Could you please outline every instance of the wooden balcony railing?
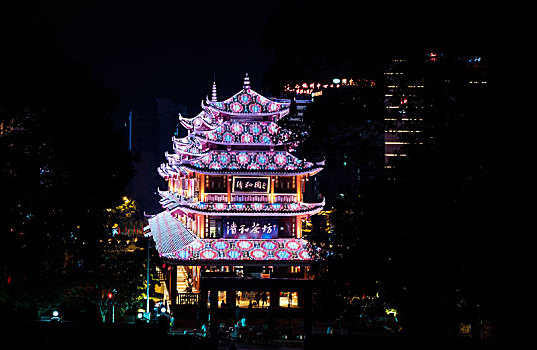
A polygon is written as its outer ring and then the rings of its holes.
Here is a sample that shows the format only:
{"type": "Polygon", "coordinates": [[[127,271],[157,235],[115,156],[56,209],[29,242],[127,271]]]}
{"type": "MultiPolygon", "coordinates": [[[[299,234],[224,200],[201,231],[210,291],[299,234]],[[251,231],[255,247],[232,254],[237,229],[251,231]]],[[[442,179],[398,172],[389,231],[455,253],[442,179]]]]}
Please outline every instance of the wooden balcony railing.
{"type": "MultiPolygon", "coordinates": [[[[270,202],[270,194],[231,194],[231,203],[266,203],[270,202]]],[[[297,202],[297,194],[274,194],[274,203],[290,203],[297,202]]],[[[205,202],[224,203],[228,201],[228,195],[220,193],[211,193],[205,195],[205,202]]]]}
{"type": "Polygon", "coordinates": [[[177,305],[194,305],[198,303],[199,301],[199,294],[197,293],[178,293],[177,298],[177,305]]]}

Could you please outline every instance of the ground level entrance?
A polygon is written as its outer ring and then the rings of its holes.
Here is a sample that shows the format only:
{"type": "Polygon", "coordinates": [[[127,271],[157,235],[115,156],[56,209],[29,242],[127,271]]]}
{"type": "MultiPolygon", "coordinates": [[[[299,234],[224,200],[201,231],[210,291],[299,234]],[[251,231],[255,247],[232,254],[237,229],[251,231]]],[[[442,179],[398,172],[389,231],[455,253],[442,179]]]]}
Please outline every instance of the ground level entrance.
{"type": "MultiPolygon", "coordinates": [[[[302,304],[303,333],[305,340],[312,335],[312,293],[314,286],[314,280],[300,279],[286,279],[282,278],[260,279],[225,277],[203,277],[200,282],[200,295],[203,299],[207,295],[209,306],[209,327],[211,339],[219,339],[220,325],[221,325],[220,318],[223,316],[229,317],[229,312],[235,312],[240,318],[240,307],[236,308],[237,302],[237,295],[239,291],[243,300],[242,291],[247,291],[247,299],[242,303],[247,303],[246,308],[252,310],[259,308],[249,304],[255,302],[258,295],[261,305],[263,305],[263,295],[265,296],[268,303],[272,295],[272,303],[268,309],[280,309],[286,306],[290,309],[289,298],[289,292],[283,292],[283,294],[287,293],[287,297],[282,305],[282,291],[291,291],[291,297],[296,294],[297,306],[302,304]],[[227,305],[232,306],[222,308],[222,301],[227,305]],[[220,298],[225,290],[225,300],[220,298]],[[253,295],[254,300],[250,299],[253,295]]],[[[200,305],[206,305],[207,301],[201,300],[200,305]]]]}
{"type": "MultiPolygon", "coordinates": [[[[280,292],[260,291],[236,291],[234,296],[227,291],[218,291],[218,303],[220,307],[231,307],[235,306],[241,308],[260,308],[272,306],[285,307],[290,307],[294,308],[299,307],[299,292],[280,292]]],[[[206,307],[210,307],[209,303],[206,307]]]]}

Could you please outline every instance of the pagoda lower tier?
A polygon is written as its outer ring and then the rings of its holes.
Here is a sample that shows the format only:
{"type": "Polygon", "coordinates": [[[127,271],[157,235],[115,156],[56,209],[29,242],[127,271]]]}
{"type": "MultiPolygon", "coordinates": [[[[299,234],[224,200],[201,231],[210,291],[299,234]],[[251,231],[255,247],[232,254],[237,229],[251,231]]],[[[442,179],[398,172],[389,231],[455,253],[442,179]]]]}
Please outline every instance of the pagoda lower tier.
{"type": "MultiPolygon", "coordinates": [[[[308,242],[300,238],[262,238],[252,239],[249,233],[241,232],[245,235],[241,237],[240,227],[235,230],[238,239],[228,238],[200,238],[193,232],[180,220],[174,216],[167,210],[149,219],[149,224],[146,228],[152,237],[161,258],[178,265],[225,265],[229,266],[238,265],[257,264],[261,263],[265,265],[298,265],[311,264],[312,260],[309,250],[310,248],[308,242]]],[[[267,227],[271,228],[266,222],[256,227],[261,238],[267,227]]]]}

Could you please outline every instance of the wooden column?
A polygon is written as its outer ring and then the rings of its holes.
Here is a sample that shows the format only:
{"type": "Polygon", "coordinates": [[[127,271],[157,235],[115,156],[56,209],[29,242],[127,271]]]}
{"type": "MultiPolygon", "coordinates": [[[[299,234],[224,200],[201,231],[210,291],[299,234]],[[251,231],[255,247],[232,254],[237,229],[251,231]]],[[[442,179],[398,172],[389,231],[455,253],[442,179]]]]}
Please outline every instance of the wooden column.
{"type": "Polygon", "coordinates": [[[270,306],[273,307],[279,307],[280,305],[280,291],[270,291],[270,306]]]}
{"type": "Polygon", "coordinates": [[[296,238],[301,238],[302,236],[302,221],[301,216],[297,216],[295,217],[296,221],[296,238]]]}
{"type": "Polygon", "coordinates": [[[305,340],[304,345],[306,349],[310,348],[309,344],[311,344],[312,330],[312,291],[309,289],[307,289],[303,292],[304,296],[304,306],[303,310],[304,314],[304,336],[305,340]]]}
{"type": "Polygon", "coordinates": [[[274,193],[275,177],[271,176],[270,179],[270,184],[269,182],[270,188],[270,197],[269,199],[270,203],[274,203],[274,193]]]}
{"type": "Polygon", "coordinates": [[[301,307],[305,306],[305,296],[304,292],[300,291],[298,292],[297,293],[297,305],[301,307]]]}
{"type": "Polygon", "coordinates": [[[205,174],[200,174],[199,183],[199,200],[203,202],[205,202],[205,174]]]}
{"type": "Polygon", "coordinates": [[[297,201],[298,203],[302,202],[302,194],[301,187],[302,189],[301,182],[301,175],[297,175],[296,178],[296,183],[297,197],[297,201]]]}
{"type": "Polygon", "coordinates": [[[171,307],[174,307],[177,303],[177,266],[172,266],[170,270],[169,271],[170,275],[169,282],[169,287],[170,303],[171,307]]]}
{"type": "Polygon", "coordinates": [[[228,307],[233,307],[236,305],[237,301],[236,296],[237,292],[234,290],[226,290],[226,303],[228,307]]]}
{"type": "Polygon", "coordinates": [[[203,214],[198,214],[197,216],[198,224],[198,228],[197,235],[198,237],[202,237],[203,233],[203,229],[205,220],[205,218],[203,214]]]}
{"type": "Polygon", "coordinates": [[[200,293],[199,294],[199,305],[200,309],[205,311],[207,308],[208,295],[207,297],[208,290],[203,289],[199,286],[200,293]]]}
{"type": "Polygon", "coordinates": [[[210,293],[210,327],[209,325],[211,339],[214,341],[218,341],[219,337],[219,328],[218,305],[218,290],[211,290],[210,293]]]}
{"type": "Polygon", "coordinates": [[[227,202],[230,203],[231,203],[231,183],[232,177],[230,175],[226,175],[225,180],[227,184],[227,202]]]}

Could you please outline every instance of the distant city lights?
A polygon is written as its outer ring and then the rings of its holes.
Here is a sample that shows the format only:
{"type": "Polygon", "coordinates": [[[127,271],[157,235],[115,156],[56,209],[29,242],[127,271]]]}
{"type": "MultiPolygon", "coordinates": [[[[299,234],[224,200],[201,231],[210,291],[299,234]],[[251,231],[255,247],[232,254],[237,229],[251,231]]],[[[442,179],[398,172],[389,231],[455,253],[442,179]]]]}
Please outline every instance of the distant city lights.
{"type": "Polygon", "coordinates": [[[284,91],[295,93],[297,95],[311,95],[311,97],[321,96],[324,89],[357,86],[368,87],[368,86],[372,87],[375,86],[375,81],[368,79],[355,79],[357,80],[346,78],[335,78],[329,83],[311,82],[307,82],[297,83],[293,86],[290,84],[285,84],[284,91]]]}

